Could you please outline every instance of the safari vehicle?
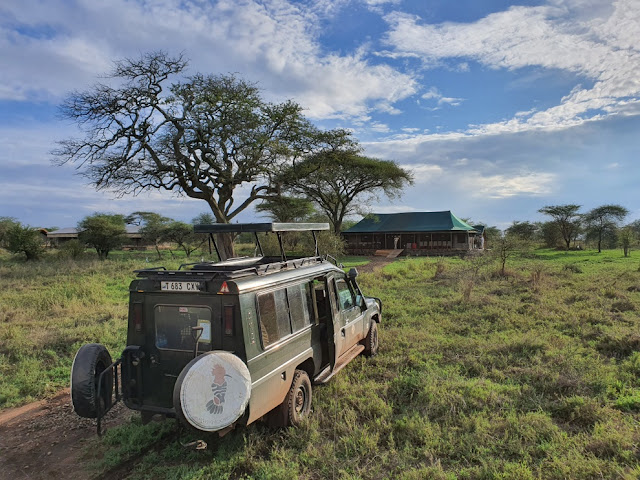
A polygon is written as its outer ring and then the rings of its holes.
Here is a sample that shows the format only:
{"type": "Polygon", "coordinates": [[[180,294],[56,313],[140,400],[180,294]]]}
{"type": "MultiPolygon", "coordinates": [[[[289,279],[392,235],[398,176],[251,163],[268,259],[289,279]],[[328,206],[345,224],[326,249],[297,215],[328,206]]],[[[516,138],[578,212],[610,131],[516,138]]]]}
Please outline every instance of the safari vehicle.
{"type": "Polygon", "coordinates": [[[74,410],[79,416],[97,419],[99,435],[102,416],[121,398],[129,409],[140,410],[144,423],[156,414],[179,419],[189,426],[202,431],[224,434],[236,425],[247,425],[262,418],[277,426],[297,425],[311,410],[312,384],[324,383],[360,353],[375,355],[378,349],[378,324],[381,320],[381,301],[363,295],[356,281],[357,272],[354,268],[347,274],[318,252],[317,231],[329,229],[328,224],[257,223],[228,225],[198,225],[195,232],[206,233],[218,252],[214,234],[252,232],[261,255],[185,265],[174,271],[162,267],[139,270],[131,284],[127,344],[120,358],[114,362],[106,348],[98,343],[81,346],[73,362],[71,377],[71,393],[74,410]],[[287,259],[281,234],[292,231],[310,231],[315,241],[315,255],[287,259]],[[259,239],[260,232],[273,232],[279,240],[281,257],[264,257],[259,239]]]}

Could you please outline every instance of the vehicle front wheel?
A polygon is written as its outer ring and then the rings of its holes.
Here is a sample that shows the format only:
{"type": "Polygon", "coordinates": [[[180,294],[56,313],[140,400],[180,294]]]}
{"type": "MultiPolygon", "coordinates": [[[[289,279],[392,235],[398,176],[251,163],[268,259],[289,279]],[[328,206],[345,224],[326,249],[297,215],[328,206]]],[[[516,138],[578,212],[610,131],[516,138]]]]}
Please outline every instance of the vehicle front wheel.
{"type": "Polygon", "coordinates": [[[100,398],[98,398],[98,383],[100,374],[112,364],[112,358],[104,345],[92,343],[83,345],[78,351],[73,362],[71,372],[71,397],[74,410],[79,416],[87,418],[96,418],[99,411],[103,412],[111,406],[113,386],[113,376],[112,372],[105,373],[100,393],[100,398]]]}
{"type": "Polygon", "coordinates": [[[311,411],[312,391],[311,383],[308,374],[302,370],[295,370],[291,387],[285,401],[287,416],[287,425],[298,426],[301,422],[311,411]]]}
{"type": "Polygon", "coordinates": [[[375,320],[371,320],[370,330],[365,338],[364,343],[365,348],[364,351],[365,355],[370,357],[376,355],[378,351],[379,345],[377,323],[375,320]]]}

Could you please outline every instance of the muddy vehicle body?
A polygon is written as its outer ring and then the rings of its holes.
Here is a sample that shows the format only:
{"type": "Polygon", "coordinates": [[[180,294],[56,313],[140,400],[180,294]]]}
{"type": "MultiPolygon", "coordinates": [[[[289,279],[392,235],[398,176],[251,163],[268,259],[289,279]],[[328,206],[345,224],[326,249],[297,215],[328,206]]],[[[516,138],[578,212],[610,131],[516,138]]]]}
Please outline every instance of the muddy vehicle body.
{"type": "MultiPolygon", "coordinates": [[[[223,434],[236,425],[247,425],[264,417],[273,425],[296,425],[310,410],[313,384],[324,383],[360,353],[375,355],[378,347],[377,325],[381,320],[381,301],[363,295],[356,281],[357,272],[353,269],[347,274],[316,250],[314,256],[287,259],[281,242],[281,257],[256,256],[193,264],[177,270],[166,270],[162,267],[137,271],[137,278],[131,283],[127,345],[119,359],[113,363],[105,347],[98,344],[84,345],[73,360],[71,390],[73,407],[80,416],[98,418],[98,433],[102,416],[121,398],[128,408],[141,411],[144,421],[156,415],[179,419],[193,428],[223,434]]],[[[327,224],[267,224],[210,225],[196,226],[196,231],[210,234],[215,247],[214,234],[233,232],[254,232],[274,232],[281,241],[281,232],[302,230],[314,232],[329,229],[327,224]]]]}

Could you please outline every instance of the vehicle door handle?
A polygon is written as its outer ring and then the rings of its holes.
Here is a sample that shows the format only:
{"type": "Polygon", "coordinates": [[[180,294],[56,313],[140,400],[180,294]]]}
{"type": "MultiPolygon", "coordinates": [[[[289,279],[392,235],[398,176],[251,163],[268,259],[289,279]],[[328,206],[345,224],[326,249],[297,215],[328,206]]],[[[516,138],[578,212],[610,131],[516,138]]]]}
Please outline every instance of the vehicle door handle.
{"type": "Polygon", "coordinates": [[[341,335],[342,337],[346,337],[346,333],[345,328],[342,328],[341,331],[341,335]]]}

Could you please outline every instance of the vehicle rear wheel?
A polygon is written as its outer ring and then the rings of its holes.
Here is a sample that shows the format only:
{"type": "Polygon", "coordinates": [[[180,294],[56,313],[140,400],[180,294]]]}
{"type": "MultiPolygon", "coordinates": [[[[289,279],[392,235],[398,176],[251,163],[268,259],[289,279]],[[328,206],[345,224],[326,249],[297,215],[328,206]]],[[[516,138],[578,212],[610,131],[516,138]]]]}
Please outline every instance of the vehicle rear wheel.
{"type": "Polygon", "coordinates": [[[311,412],[312,390],[311,383],[308,374],[302,370],[295,370],[291,387],[285,400],[285,404],[287,413],[287,425],[298,426],[301,422],[311,412]]]}
{"type": "Polygon", "coordinates": [[[93,343],[84,345],[79,349],[74,359],[71,370],[71,397],[74,410],[79,416],[87,418],[96,418],[99,411],[103,412],[111,406],[113,386],[113,373],[109,372],[104,375],[99,399],[97,393],[100,374],[112,364],[112,360],[107,348],[100,344],[93,343]]]}
{"type": "Polygon", "coordinates": [[[364,341],[365,350],[364,351],[365,355],[370,357],[376,355],[378,351],[379,345],[377,323],[375,320],[371,320],[371,323],[369,331],[364,341]]]}

